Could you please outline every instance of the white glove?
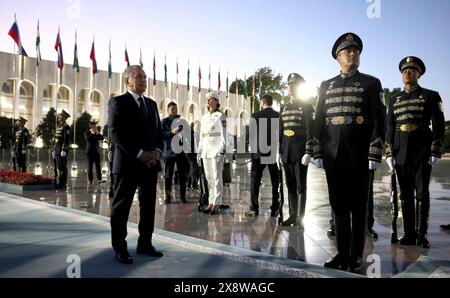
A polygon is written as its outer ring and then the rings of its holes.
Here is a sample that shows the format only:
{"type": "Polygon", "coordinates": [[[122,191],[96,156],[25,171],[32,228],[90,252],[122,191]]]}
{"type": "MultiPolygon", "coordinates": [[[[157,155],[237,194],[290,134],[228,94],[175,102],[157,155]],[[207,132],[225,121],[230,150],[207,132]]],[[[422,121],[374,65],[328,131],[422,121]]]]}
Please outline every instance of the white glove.
{"type": "Polygon", "coordinates": [[[283,163],[281,154],[278,154],[277,157],[277,163],[280,165],[284,164],[283,163]]]}
{"type": "Polygon", "coordinates": [[[390,173],[394,173],[395,171],[395,160],[391,157],[387,157],[386,160],[388,166],[390,170],[390,173]]]}
{"type": "Polygon", "coordinates": [[[199,166],[201,162],[201,155],[199,152],[196,157],[197,157],[197,162],[199,166]]]}
{"type": "Polygon", "coordinates": [[[65,157],[67,154],[65,151],[61,151],[61,157],[65,157]]]}
{"type": "Polygon", "coordinates": [[[375,170],[380,167],[381,163],[375,161],[369,160],[369,170],[375,170]]]}
{"type": "Polygon", "coordinates": [[[52,151],[52,158],[55,159],[56,159],[56,155],[55,151],[52,151]]]}
{"type": "Polygon", "coordinates": [[[310,154],[306,154],[304,155],[303,155],[301,163],[305,166],[306,166],[310,163],[311,159],[311,155],[310,154]]]}
{"type": "Polygon", "coordinates": [[[429,160],[429,163],[432,165],[436,165],[437,163],[437,162],[441,159],[435,156],[431,156],[429,160]]]}
{"type": "Polygon", "coordinates": [[[314,159],[313,163],[317,166],[315,167],[322,169],[323,167],[323,159],[321,158],[317,158],[319,159],[314,159]]]}
{"type": "Polygon", "coordinates": [[[24,149],[23,151],[22,149],[22,153],[24,156],[27,152],[28,151],[24,149]]]}
{"type": "Polygon", "coordinates": [[[112,151],[108,151],[107,157],[108,155],[108,159],[111,163],[112,159],[112,151]]]}

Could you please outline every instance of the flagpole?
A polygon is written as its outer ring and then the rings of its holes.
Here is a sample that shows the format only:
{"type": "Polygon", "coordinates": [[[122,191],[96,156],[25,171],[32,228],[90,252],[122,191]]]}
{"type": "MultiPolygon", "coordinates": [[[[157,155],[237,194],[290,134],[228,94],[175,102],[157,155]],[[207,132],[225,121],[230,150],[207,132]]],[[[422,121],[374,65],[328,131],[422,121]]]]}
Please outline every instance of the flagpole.
{"type": "Polygon", "coordinates": [[[11,145],[10,143],[11,147],[14,139],[14,121],[16,105],[15,103],[16,93],[16,86],[15,82],[16,78],[16,49],[15,44],[13,41],[14,46],[13,55],[13,88],[12,107],[12,112],[11,123],[12,121],[11,130],[12,134],[11,135],[11,145]]]}
{"type": "MultiPolygon", "coordinates": [[[[36,64],[36,72],[35,76],[36,86],[36,95],[34,99],[34,103],[33,112],[34,110],[33,117],[33,130],[35,129],[37,125],[37,121],[38,117],[37,114],[38,110],[37,108],[39,92],[39,66],[40,65],[36,64]]],[[[35,59],[39,59],[38,57],[35,59]]]]}

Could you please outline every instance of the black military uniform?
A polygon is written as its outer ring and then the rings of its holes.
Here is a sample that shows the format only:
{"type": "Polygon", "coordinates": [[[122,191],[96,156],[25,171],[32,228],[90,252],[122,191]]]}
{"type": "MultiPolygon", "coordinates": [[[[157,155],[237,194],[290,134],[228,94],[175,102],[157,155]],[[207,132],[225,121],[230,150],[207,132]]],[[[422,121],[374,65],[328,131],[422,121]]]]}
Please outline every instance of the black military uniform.
{"type": "MultiPolygon", "coordinates": [[[[404,90],[397,96],[390,99],[388,117],[387,150],[387,156],[393,158],[399,183],[404,225],[404,237],[400,240],[400,244],[411,245],[416,244],[416,236],[418,245],[428,248],[427,234],[430,204],[429,184],[432,167],[430,163],[430,157],[441,158],[444,147],[443,139],[445,131],[445,123],[441,98],[438,92],[426,89],[418,85],[409,91],[404,90]],[[417,213],[418,236],[416,234],[415,217],[417,213]],[[414,197],[417,197],[417,210],[415,210],[414,197]],[[430,120],[432,125],[430,129],[430,120]]],[[[416,57],[410,56],[401,60],[399,67],[401,72],[408,68],[418,69],[421,77],[426,69],[423,61],[416,57]]]]}
{"type": "MultiPolygon", "coordinates": [[[[64,121],[58,124],[55,130],[54,141],[53,155],[54,161],[55,183],[55,187],[58,189],[66,187],[68,171],[67,170],[67,161],[69,148],[70,132],[70,128],[68,124],[64,121]]],[[[65,117],[62,119],[66,119],[71,116],[63,110],[58,116],[61,117],[65,117]]]]}
{"type": "MultiPolygon", "coordinates": [[[[337,249],[338,253],[334,258],[325,263],[325,267],[346,270],[350,264],[351,271],[360,269],[365,239],[365,230],[369,172],[369,161],[381,164],[381,159],[385,133],[385,112],[383,91],[379,80],[372,76],[360,73],[357,69],[349,73],[343,73],[321,84],[317,106],[314,127],[314,158],[323,161],[323,167],[326,172],[330,203],[335,215],[337,249]]],[[[356,47],[361,53],[363,46],[361,39],[355,33],[347,33],[338,38],[333,47],[332,55],[336,60],[338,52],[349,47],[356,47]]]]}
{"type": "MultiPolygon", "coordinates": [[[[97,178],[99,183],[103,183],[100,162],[100,153],[101,151],[99,146],[99,142],[104,140],[103,134],[98,133],[94,133],[90,130],[85,133],[86,147],[86,154],[88,158],[88,181],[91,186],[93,179],[93,165],[95,164],[97,178]]],[[[92,121],[89,125],[97,125],[97,121],[92,121]]]]}
{"type": "MultiPolygon", "coordinates": [[[[306,182],[308,166],[302,165],[302,157],[306,154],[312,155],[313,149],[313,125],[314,109],[310,103],[302,102],[299,98],[285,105],[281,108],[280,119],[280,153],[285,173],[288,191],[289,211],[290,218],[281,224],[287,226],[295,224],[299,228],[303,228],[303,219],[305,211],[306,201],[306,191],[307,189],[306,182]]],[[[300,84],[306,82],[300,75],[293,73],[288,76],[288,84],[300,84]]]]}
{"type": "Polygon", "coordinates": [[[12,158],[13,166],[14,171],[17,171],[18,168],[20,172],[26,172],[27,164],[26,166],[27,154],[27,147],[29,140],[29,133],[28,129],[24,126],[27,121],[24,117],[19,117],[17,124],[17,129],[15,133],[15,139],[12,158]],[[23,124],[22,128],[20,124],[23,124]]]}

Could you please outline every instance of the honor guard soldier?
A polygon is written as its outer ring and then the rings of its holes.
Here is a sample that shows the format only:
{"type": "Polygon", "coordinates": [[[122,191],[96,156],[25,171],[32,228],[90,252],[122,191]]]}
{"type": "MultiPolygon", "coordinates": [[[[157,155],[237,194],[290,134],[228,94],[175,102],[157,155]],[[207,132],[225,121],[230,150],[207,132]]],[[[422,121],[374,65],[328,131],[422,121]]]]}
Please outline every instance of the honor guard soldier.
{"type": "Polygon", "coordinates": [[[66,111],[62,110],[62,112],[57,115],[57,120],[58,124],[55,130],[54,141],[54,146],[52,155],[54,160],[55,184],[56,189],[65,188],[67,183],[67,156],[69,149],[70,132],[70,128],[66,121],[70,116],[66,111]]]}
{"type": "Polygon", "coordinates": [[[203,212],[207,214],[216,215],[219,213],[223,195],[223,179],[222,174],[226,150],[226,116],[223,112],[219,110],[220,105],[219,100],[219,92],[213,91],[206,95],[208,112],[202,116],[201,123],[201,131],[198,151],[198,158],[202,158],[206,178],[208,182],[209,200],[209,205],[203,212]]]}
{"type": "Polygon", "coordinates": [[[385,111],[383,90],[380,81],[376,78],[358,71],[360,54],[363,48],[363,44],[360,38],[354,33],[346,33],[338,38],[332,49],[332,56],[340,64],[341,74],[322,83],[320,88],[314,126],[314,156],[316,165],[325,169],[327,179],[330,203],[335,216],[337,251],[337,255],[325,263],[325,267],[343,270],[360,271],[365,240],[365,231],[367,200],[368,196],[369,170],[376,169],[381,163],[382,151],[384,144],[386,111],[385,111]]]}
{"type": "Polygon", "coordinates": [[[104,141],[104,136],[98,132],[97,126],[99,121],[92,120],[89,125],[89,130],[84,135],[86,143],[86,154],[88,158],[88,182],[91,187],[93,183],[93,167],[95,164],[97,180],[99,184],[103,183],[101,170],[100,163],[100,156],[101,150],[98,142],[104,141]]]}
{"type": "Polygon", "coordinates": [[[26,166],[27,151],[27,147],[29,140],[29,132],[25,125],[27,121],[24,117],[19,117],[16,123],[17,129],[15,135],[15,140],[14,144],[12,162],[13,160],[13,168],[15,172],[17,169],[21,172],[26,172],[27,164],[26,166]]]}
{"type": "Polygon", "coordinates": [[[299,92],[301,85],[306,82],[298,73],[293,73],[288,76],[288,89],[290,102],[281,108],[280,119],[280,157],[282,161],[285,173],[288,191],[289,213],[289,218],[281,224],[284,226],[289,226],[294,225],[303,230],[303,218],[305,213],[306,201],[306,185],[308,165],[311,159],[311,155],[313,151],[313,123],[314,111],[312,105],[300,99],[299,92]]]}
{"type": "Polygon", "coordinates": [[[443,141],[445,130],[445,123],[441,98],[438,92],[423,88],[418,83],[419,78],[425,73],[425,65],[420,58],[409,56],[401,60],[399,66],[404,86],[404,90],[397,96],[390,99],[388,113],[387,152],[387,163],[391,170],[396,172],[399,184],[404,226],[404,235],[400,240],[401,245],[418,245],[425,248],[429,247],[427,236],[430,202],[429,184],[432,166],[436,164],[441,157],[444,147],[443,141]],[[414,196],[417,200],[417,208],[414,203],[414,196]],[[414,221],[417,214],[417,223],[414,221]]]}

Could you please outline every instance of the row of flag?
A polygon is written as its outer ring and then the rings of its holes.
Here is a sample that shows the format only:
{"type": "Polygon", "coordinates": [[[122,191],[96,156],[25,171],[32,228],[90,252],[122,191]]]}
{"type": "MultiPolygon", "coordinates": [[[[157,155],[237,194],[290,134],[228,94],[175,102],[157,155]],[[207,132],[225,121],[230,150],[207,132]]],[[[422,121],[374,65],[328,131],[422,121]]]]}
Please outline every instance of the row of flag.
{"type": "MultiPolygon", "coordinates": [[[[18,47],[18,54],[24,56],[29,57],[22,45],[21,41],[19,28],[17,20],[15,15],[14,22],[8,33],[12,38],[18,47]]],[[[64,62],[62,44],[60,33],[60,28],[58,28],[58,32],[54,48],[57,53],[57,65],[59,69],[63,70],[64,66],[64,62]]],[[[36,66],[39,66],[41,60],[39,22],[38,20],[37,26],[36,43],[36,66]]],[[[95,36],[92,43],[90,55],[90,59],[92,62],[92,73],[94,74],[98,73],[95,49],[95,36]]],[[[77,32],[75,32],[74,58],[72,66],[74,71],[79,72],[80,70],[78,58],[77,39],[77,32]]],[[[111,80],[112,76],[111,49],[111,40],[109,46],[108,72],[108,76],[111,80]]],[[[154,53],[153,60],[153,85],[156,85],[156,56],[154,53]]],[[[164,58],[164,79],[166,88],[168,83],[167,72],[167,66],[166,55],[164,58]]],[[[201,93],[201,83],[202,77],[201,68],[199,65],[198,74],[198,92],[201,93]]],[[[190,92],[190,63],[188,60],[187,79],[187,91],[190,92]]],[[[178,78],[179,72],[178,59],[177,57],[176,66],[176,87],[178,90],[178,78]]],[[[130,61],[127,49],[125,44],[125,61],[128,67],[130,65],[130,61]]],[[[248,95],[247,88],[247,81],[245,76],[244,83],[244,96],[246,99],[248,95]]],[[[218,83],[217,90],[221,91],[221,79],[220,68],[218,74],[218,83]]],[[[211,91],[211,68],[209,65],[209,72],[208,76],[209,84],[208,90],[211,91]]],[[[226,92],[228,98],[229,86],[229,82],[228,73],[227,71],[226,86],[226,92]]],[[[139,65],[143,68],[142,50],[140,49],[139,65]]],[[[255,97],[255,78],[253,78],[252,89],[252,96],[255,97]]],[[[238,95],[239,86],[237,76],[236,77],[236,95],[238,95]]],[[[261,94],[262,84],[261,79],[259,87],[261,94]]]]}

